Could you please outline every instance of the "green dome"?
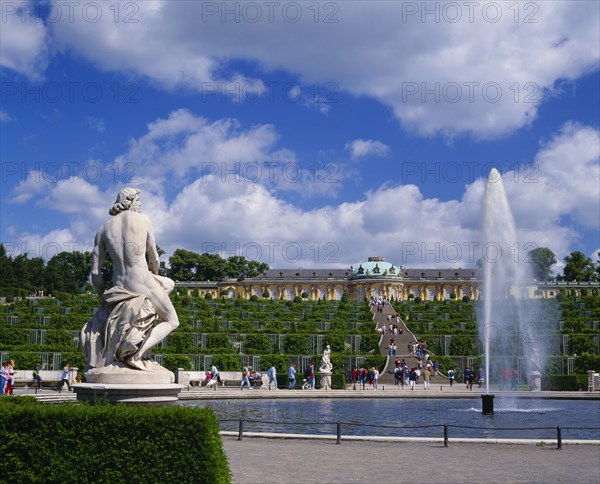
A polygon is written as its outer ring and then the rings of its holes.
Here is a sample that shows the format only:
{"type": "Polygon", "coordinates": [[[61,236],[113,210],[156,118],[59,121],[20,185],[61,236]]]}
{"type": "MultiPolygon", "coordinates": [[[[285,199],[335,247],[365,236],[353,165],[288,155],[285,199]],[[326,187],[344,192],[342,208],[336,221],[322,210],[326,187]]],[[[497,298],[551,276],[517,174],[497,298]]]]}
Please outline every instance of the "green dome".
{"type": "Polygon", "coordinates": [[[353,268],[353,273],[355,277],[367,277],[390,276],[399,276],[399,269],[391,263],[385,261],[384,257],[370,257],[368,261],[362,263],[357,267],[353,268]]]}

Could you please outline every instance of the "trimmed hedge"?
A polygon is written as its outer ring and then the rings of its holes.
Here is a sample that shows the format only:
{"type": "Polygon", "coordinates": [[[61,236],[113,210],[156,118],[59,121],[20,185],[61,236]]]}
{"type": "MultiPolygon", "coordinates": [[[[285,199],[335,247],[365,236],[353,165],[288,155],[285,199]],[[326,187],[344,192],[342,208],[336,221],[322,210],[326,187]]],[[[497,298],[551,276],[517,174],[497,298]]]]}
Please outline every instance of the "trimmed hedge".
{"type": "Polygon", "coordinates": [[[105,482],[118,483],[141,482],[174,482],[231,483],[231,474],[220,436],[217,418],[211,409],[174,406],[164,407],[149,407],[97,404],[86,404],[49,406],[27,403],[19,405],[14,404],[20,397],[0,398],[0,433],[3,437],[0,442],[0,475],[10,476],[10,482],[21,483],[50,482],[105,482]]]}
{"type": "Polygon", "coordinates": [[[588,380],[587,375],[578,375],[575,374],[571,375],[551,375],[542,377],[542,391],[577,391],[581,389],[587,390],[588,380]]]}

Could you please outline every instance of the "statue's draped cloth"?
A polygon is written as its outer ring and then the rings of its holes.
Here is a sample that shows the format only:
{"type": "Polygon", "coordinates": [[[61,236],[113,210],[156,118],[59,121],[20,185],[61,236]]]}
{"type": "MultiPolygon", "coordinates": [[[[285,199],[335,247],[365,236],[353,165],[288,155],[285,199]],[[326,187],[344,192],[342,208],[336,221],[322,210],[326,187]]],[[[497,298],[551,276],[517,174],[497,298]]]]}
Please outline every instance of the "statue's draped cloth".
{"type": "Polygon", "coordinates": [[[155,309],[147,296],[134,293],[122,287],[112,287],[103,293],[103,303],[94,316],[83,329],[82,338],[84,345],[84,352],[91,368],[95,368],[110,365],[116,362],[121,362],[133,368],[140,368],[130,364],[129,359],[136,353],[151,330],[157,317],[155,309]]]}

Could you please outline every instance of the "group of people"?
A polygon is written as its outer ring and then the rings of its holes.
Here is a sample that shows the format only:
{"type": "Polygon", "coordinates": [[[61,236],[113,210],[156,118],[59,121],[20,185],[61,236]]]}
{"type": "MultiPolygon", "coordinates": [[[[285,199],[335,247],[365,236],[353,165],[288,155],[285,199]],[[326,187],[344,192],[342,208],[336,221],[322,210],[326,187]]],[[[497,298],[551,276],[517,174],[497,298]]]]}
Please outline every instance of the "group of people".
{"type": "Polygon", "coordinates": [[[365,391],[367,383],[368,383],[374,391],[378,389],[379,372],[377,368],[373,367],[369,370],[366,369],[364,365],[357,370],[356,367],[352,367],[349,376],[349,381],[355,390],[357,382],[361,388],[365,391]]]}
{"type": "Polygon", "coordinates": [[[14,360],[10,359],[2,363],[2,367],[0,371],[0,395],[13,395],[15,376],[16,371],[14,369],[14,360]]]}
{"type": "Polygon", "coordinates": [[[431,378],[438,375],[438,371],[439,369],[437,363],[427,362],[425,366],[419,360],[416,367],[409,368],[404,358],[397,358],[395,362],[394,376],[395,384],[401,386],[401,388],[408,387],[412,390],[414,390],[421,375],[423,379],[423,386],[425,390],[430,389],[431,378]]]}
{"type": "Polygon", "coordinates": [[[479,388],[483,387],[485,380],[484,372],[481,367],[477,372],[473,369],[466,367],[463,372],[463,381],[467,389],[472,390],[474,383],[477,383],[479,388]]]}
{"type": "Polygon", "coordinates": [[[505,367],[502,370],[502,375],[501,390],[509,390],[516,391],[517,388],[518,374],[514,366],[509,369],[505,367]]]}
{"type": "MultiPolygon", "coordinates": [[[[252,390],[254,382],[262,381],[262,375],[257,371],[244,366],[242,373],[242,381],[240,387],[242,391],[245,387],[252,390]]],[[[301,389],[306,390],[308,389],[315,390],[315,367],[314,363],[310,362],[305,369],[303,382],[301,389]]],[[[277,380],[277,370],[274,364],[267,370],[268,382],[268,389],[271,390],[272,386],[274,390],[279,390],[277,380]]],[[[291,390],[296,387],[297,373],[296,364],[292,363],[288,369],[288,389],[291,390]]]]}
{"type": "Polygon", "coordinates": [[[262,374],[255,370],[245,366],[242,371],[242,381],[239,389],[243,390],[245,386],[249,389],[253,389],[253,383],[255,382],[262,381],[262,374]]]}
{"type": "Polygon", "coordinates": [[[389,302],[386,297],[380,296],[371,296],[370,303],[371,307],[375,307],[377,313],[383,313],[383,309],[389,302]]]}
{"type": "MultiPolygon", "coordinates": [[[[15,386],[15,376],[17,372],[15,369],[15,363],[13,359],[10,359],[2,363],[2,367],[0,371],[0,395],[13,395],[15,386]]],[[[67,385],[68,390],[72,392],[71,377],[71,370],[70,363],[68,360],[64,366],[61,375],[61,382],[56,389],[61,392],[64,385],[67,385]]],[[[33,384],[36,393],[42,389],[42,382],[41,371],[43,370],[43,366],[41,362],[38,362],[35,366],[33,372],[33,384]]],[[[77,376],[76,382],[81,384],[81,378],[77,376]]]]}
{"type": "MultiPolygon", "coordinates": [[[[390,322],[388,325],[383,324],[377,328],[377,332],[382,335],[385,335],[388,330],[390,334],[395,336],[403,334],[403,328],[398,326],[398,324],[390,322]]],[[[399,315],[398,317],[398,323],[399,321],[399,315]]]]}
{"type": "Polygon", "coordinates": [[[429,360],[429,353],[428,348],[426,342],[418,343],[420,342],[409,342],[407,346],[408,354],[420,359],[429,360]]]}

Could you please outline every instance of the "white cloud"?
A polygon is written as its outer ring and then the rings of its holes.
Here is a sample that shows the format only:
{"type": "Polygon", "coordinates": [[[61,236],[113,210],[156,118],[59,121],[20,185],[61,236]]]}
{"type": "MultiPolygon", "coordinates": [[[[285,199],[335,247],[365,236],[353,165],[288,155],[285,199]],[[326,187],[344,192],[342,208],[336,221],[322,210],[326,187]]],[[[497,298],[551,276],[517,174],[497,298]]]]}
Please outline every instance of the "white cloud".
{"type": "Polygon", "coordinates": [[[86,116],[85,119],[86,124],[96,131],[101,134],[105,132],[106,131],[106,127],[105,122],[103,119],[94,117],[92,116],[86,116]]]}
{"type": "Polygon", "coordinates": [[[35,11],[35,2],[2,2],[2,27],[0,31],[0,66],[11,69],[31,79],[38,79],[42,77],[48,61],[47,33],[44,24],[26,11],[35,11]]]}
{"type": "Polygon", "coordinates": [[[34,197],[46,192],[50,184],[42,171],[31,171],[27,173],[26,178],[20,181],[18,185],[11,192],[12,197],[8,200],[11,203],[21,204],[29,202],[34,197]]]}
{"type": "Polygon", "coordinates": [[[16,118],[7,112],[2,110],[0,110],[0,123],[5,123],[12,122],[16,121],[16,118]]]}
{"type": "MultiPolygon", "coordinates": [[[[444,201],[424,197],[417,186],[387,183],[353,201],[304,209],[284,199],[277,183],[256,183],[242,177],[222,177],[220,173],[180,175],[194,167],[195,154],[200,152],[200,160],[211,159],[217,153],[230,162],[251,160],[261,156],[296,161],[294,152],[274,149],[273,143],[279,138],[273,126],[254,126],[246,130],[233,120],[210,122],[181,109],[148,125],[148,133],[131,141],[130,151],[119,158],[137,160],[145,169],[140,171],[136,186],[142,189],[143,207],[154,224],[158,244],[169,252],[180,247],[200,252],[219,252],[226,256],[237,254],[253,258],[259,256],[273,267],[293,266],[310,267],[344,267],[358,263],[370,255],[381,255],[398,264],[411,267],[469,267],[478,259],[480,210],[484,181],[479,179],[468,185],[460,199],[444,201]],[[162,160],[177,158],[181,173],[174,174],[172,164],[162,160]],[[254,148],[246,159],[246,145],[254,148]]],[[[517,226],[518,246],[515,251],[520,258],[537,245],[550,247],[560,260],[576,247],[583,228],[598,230],[600,192],[599,143],[600,132],[596,128],[567,123],[555,136],[542,144],[534,160],[536,168],[523,173],[508,172],[503,175],[503,181],[517,226]]],[[[103,191],[84,180],[77,178],[39,186],[29,178],[13,192],[13,201],[38,203],[62,213],[68,234],[58,231],[62,241],[89,242],[105,218],[119,186],[108,186],[103,191]]],[[[44,239],[41,235],[24,234],[31,240],[44,239]]]]}
{"type": "Polygon", "coordinates": [[[345,145],[346,150],[350,151],[352,160],[364,157],[371,156],[387,156],[390,152],[390,147],[377,140],[370,140],[357,139],[345,145]]]}
{"type": "Polygon", "coordinates": [[[291,150],[278,146],[280,137],[274,126],[267,124],[244,127],[235,119],[222,119],[212,122],[185,109],[179,109],[160,119],[148,124],[148,132],[139,138],[130,140],[129,151],[114,162],[123,168],[127,163],[136,165],[136,174],[149,187],[158,192],[162,191],[159,187],[166,178],[170,179],[170,184],[179,188],[184,187],[184,178],[214,175],[223,183],[238,183],[244,179],[257,184],[266,185],[278,191],[294,192],[304,197],[323,196],[333,197],[338,191],[344,178],[351,176],[350,172],[342,174],[335,162],[324,163],[319,169],[302,167],[291,150]]]}
{"type": "Polygon", "coordinates": [[[555,94],[558,82],[575,79],[597,69],[599,58],[598,3],[561,1],[508,4],[492,2],[470,6],[455,1],[450,8],[443,2],[436,2],[426,7],[439,9],[437,22],[434,14],[423,15],[424,2],[333,2],[318,5],[320,15],[317,22],[307,4],[297,3],[303,14],[298,22],[290,22],[291,10],[283,14],[283,5],[275,6],[271,16],[265,4],[257,3],[263,15],[254,23],[248,6],[242,2],[214,2],[148,1],[136,3],[135,23],[115,22],[109,8],[113,0],[101,3],[106,14],[96,23],[63,20],[51,25],[53,38],[62,50],[75,52],[105,70],[124,72],[144,76],[169,89],[182,85],[205,93],[224,87],[242,90],[256,80],[246,79],[243,73],[232,72],[228,63],[232,58],[254,61],[265,70],[261,81],[269,82],[269,73],[280,68],[296,76],[300,82],[323,87],[331,83],[338,89],[357,96],[369,96],[390,107],[406,129],[424,136],[441,134],[450,137],[466,133],[478,138],[501,137],[530,124],[537,117],[537,110],[548,94],[555,94]],[[418,9],[417,15],[408,15],[406,9],[412,5],[418,9]]]}

